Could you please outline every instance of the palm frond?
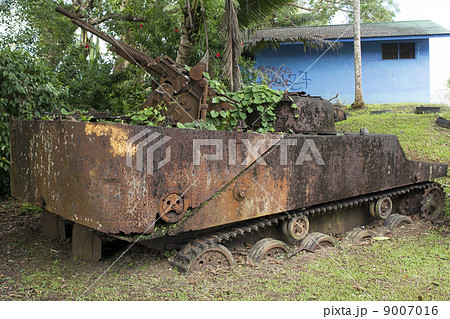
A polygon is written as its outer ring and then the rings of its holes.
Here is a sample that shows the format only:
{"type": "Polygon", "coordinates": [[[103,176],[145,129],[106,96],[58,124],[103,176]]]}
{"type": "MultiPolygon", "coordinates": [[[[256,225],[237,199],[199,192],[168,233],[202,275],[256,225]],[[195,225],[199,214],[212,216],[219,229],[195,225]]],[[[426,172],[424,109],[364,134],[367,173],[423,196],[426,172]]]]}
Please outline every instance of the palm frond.
{"type": "Polygon", "coordinates": [[[239,21],[242,28],[248,27],[253,24],[259,22],[277,10],[284,6],[295,2],[295,0],[237,0],[239,4],[239,9],[237,15],[239,21]]]}
{"type": "Polygon", "coordinates": [[[310,49],[318,51],[329,48],[334,51],[338,51],[343,47],[342,43],[334,41],[329,41],[322,36],[309,33],[299,32],[297,28],[269,28],[260,30],[249,29],[245,34],[245,52],[253,55],[268,47],[273,49],[277,49],[281,43],[303,43],[305,50],[310,49]]]}

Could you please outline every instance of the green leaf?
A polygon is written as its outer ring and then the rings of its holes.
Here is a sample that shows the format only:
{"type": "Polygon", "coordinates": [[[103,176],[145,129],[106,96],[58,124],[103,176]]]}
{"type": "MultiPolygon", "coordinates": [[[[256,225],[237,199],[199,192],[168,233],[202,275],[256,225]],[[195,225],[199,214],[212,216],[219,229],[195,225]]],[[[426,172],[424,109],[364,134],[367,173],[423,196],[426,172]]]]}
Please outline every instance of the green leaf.
{"type": "Polygon", "coordinates": [[[220,115],[219,114],[217,111],[213,110],[212,111],[211,109],[210,114],[212,118],[216,118],[220,115]]]}
{"type": "Polygon", "coordinates": [[[258,104],[262,104],[266,102],[266,101],[262,99],[259,97],[258,97],[254,99],[254,103],[258,104]]]}
{"type": "Polygon", "coordinates": [[[221,110],[220,113],[221,116],[225,118],[227,116],[227,112],[223,110],[221,110]]]}
{"type": "Polygon", "coordinates": [[[63,108],[59,111],[61,111],[61,114],[67,116],[67,115],[71,115],[73,113],[66,110],[63,108]]]}

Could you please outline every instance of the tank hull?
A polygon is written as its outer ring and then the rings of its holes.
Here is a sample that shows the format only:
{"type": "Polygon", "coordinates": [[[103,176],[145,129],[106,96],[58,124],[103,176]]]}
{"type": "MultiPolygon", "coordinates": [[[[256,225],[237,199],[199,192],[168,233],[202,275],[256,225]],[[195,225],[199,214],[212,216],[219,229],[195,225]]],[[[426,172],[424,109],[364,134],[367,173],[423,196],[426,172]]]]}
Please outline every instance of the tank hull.
{"type": "Polygon", "coordinates": [[[447,175],[447,165],[412,161],[407,159],[396,136],[372,134],[286,135],[135,126],[119,124],[29,120],[11,120],[11,192],[14,197],[34,204],[76,223],[109,234],[146,234],[153,238],[222,226],[256,218],[392,189],[431,180],[447,175]],[[178,198],[182,200],[168,221],[163,219],[169,201],[178,198]]]}

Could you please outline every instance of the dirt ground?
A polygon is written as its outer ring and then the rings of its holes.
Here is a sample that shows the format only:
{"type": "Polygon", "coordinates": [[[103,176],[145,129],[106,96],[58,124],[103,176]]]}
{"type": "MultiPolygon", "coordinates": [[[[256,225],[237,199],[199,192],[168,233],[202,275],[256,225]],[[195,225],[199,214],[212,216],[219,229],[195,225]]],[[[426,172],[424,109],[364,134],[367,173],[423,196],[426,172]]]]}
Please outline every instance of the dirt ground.
{"type": "Polygon", "coordinates": [[[299,253],[288,259],[267,261],[260,265],[253,265],[242,252],[234,252],[238,264],[232,267],[205,271],[189,275],[179,274],[167,261],[165,255],[136,244],[119,259],[129,244],[120,241],[112,242],[105,246],[104,257],[98,264],[92,265],[71,257],[71,241],[50,241],[41,234],[41,213],[30,208],[24,209],[21,203],[11,198],[0,200],[0,300],[223,300],[447,300],[450,295],[449,280],[450,240],[449,236],[450,222],[446,217],[435,224],[415,219],[413,224],[387,233],[389,240],[373,242],[354,246],[340,240],[337,246],[312,253],[299,253]]]}

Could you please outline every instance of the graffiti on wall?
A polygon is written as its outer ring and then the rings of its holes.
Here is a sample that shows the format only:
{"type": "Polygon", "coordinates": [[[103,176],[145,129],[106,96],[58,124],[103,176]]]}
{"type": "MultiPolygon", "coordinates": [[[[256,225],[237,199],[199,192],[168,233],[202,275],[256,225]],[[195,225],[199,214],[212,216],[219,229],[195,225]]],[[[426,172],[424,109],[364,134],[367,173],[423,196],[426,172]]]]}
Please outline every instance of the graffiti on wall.
{"type": "Polygon", "coordinates": [[[307,72],[304,72],[300,70],[297,72],[292,72],[291,68],[282,66],[280,67],[276,67],[268,65],[264,66],[259,64],[258,69],[264,76],[269,86],[273,89],[280,89],[284,90],[288,89],[291,91],[296,91],[303,90],[308,88],[308,82],[311,82],[311,80],[308,76],[307,72]]]}

